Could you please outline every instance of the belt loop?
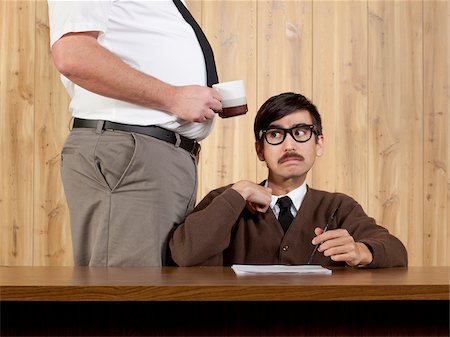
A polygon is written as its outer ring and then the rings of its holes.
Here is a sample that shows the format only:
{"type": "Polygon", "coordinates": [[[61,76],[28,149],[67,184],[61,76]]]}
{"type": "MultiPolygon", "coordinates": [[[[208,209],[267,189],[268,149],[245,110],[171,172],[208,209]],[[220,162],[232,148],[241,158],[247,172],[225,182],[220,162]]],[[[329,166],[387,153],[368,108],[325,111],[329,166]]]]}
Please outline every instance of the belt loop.
{"type": "Polygon", "coordinates": [[[179,134],[175,132],[176,141],[174,145],[176,146],[174,147],[179,147],[181,143],[181,138],[179,134]]]}
{"type": "Polygon", "coordinates": [[[105,121],[101,120],[99,120],[97,124],[96,131],[97,134],[101,134],[102,133],[105,121]]]}

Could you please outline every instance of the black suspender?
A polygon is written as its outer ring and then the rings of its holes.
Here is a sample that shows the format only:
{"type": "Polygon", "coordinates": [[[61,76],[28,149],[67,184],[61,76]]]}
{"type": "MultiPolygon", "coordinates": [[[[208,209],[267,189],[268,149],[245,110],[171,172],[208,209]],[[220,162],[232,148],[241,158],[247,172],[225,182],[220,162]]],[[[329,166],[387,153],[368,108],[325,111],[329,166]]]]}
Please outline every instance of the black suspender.
{"type": "Polygon", "coordinates": [[[213,51],[206,37],[201,28],[195,20],[189,11],[180,0],[173,0],[175,5],[185,20],[187,22],[191,25],[193,29],[200,44],[205,60],[206,67],[207,73],[207,84],[210,88],[214,84],[218,83],[218,77],[214,57],[213,51]]]}

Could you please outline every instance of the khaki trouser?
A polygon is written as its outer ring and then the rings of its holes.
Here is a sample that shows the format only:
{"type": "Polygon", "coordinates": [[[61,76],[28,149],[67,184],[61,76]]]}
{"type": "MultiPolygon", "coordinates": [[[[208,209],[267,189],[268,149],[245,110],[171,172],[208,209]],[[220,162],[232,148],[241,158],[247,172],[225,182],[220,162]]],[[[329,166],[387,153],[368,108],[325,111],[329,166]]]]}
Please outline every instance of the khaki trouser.
{"type": "Polygon", "coordinates": [[[63,147],[61,170],[64,188],[70,211],[70,215],[75,265],[104,266],[160,266],[166,264],[167,235],[174,225],[182,222],[187,213],[191,211],[195,202],[197,179],[197,172],[195,158],[185,150],[174,145],[148,136],[117,131],[109,131],[98,132],[94,129],[73,129],[63,147]]]}

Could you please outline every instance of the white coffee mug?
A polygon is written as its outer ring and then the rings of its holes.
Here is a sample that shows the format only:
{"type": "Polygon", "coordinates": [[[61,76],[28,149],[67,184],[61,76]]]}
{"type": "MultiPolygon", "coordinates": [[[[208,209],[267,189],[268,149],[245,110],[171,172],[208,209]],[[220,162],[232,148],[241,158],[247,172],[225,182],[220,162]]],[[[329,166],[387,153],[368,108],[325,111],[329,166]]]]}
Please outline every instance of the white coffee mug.
{"type": "Polygon", "coordinates": [[[248,110],[245,90],[244,81],[242,80],[236,80],[234,81],[225,82],[214,84],[212,87],[219,91],[222,97],[222,111],[219,112],[219,117],[226,118],[245,114],[248,110]]]}

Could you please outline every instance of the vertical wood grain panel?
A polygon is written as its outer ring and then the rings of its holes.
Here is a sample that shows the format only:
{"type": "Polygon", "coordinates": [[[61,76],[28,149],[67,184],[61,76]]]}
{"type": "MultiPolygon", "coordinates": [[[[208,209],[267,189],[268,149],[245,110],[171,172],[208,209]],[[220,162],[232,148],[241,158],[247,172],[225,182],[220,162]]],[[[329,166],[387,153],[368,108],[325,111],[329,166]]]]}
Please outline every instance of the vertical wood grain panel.
{"type": "Polygon", "coordinates": [[[0,215],[1,231],[0,248],[1,254],[0,265],[32,265],[33,213],[33,136],[34,121],[33,117],[34,101],[34,36],[35,6],[34,1],[0,1],[1,20],[0,27],[0,126],[1,158],[0,181],[0,215]]]}
{"type": "Polygon", "coordinates": [[[321,113],[323,120],[325,147],[324,156],[317,161],[313,170],[314,174],[313,186],[317,188],[332,191],[336,190],[351,195],[367,210],[367,180],[368,160],[367,145],[367,80],[367,3],[363,1],[327,1],[313,3],[314,18],[313,35],[314,52],[313,57],[313,100],[321,113]]]}
{"type": "Polygon", "coordinates": [[[450,153],[450,120],[449,116],[450,96],[450,5],[448,1],[424,1],[424,8],[424,154],[424,225],[424,265],[441,266],[450,265],[450,251],[448,246],[450,241],[450,177],[449,173],[450,153]]]}
{"type": "Polygon", "coordinates": [[[336,38],[334,31],[337,24],[337,3],[333,1],[313,2],[313,101],[321,114],[324,136],[324,153],[322,157],[317,159],[313,169],[312,186],[315,188],[330,191],[335,191],[337,175],[335,171],[337,164],[336,160],[338,151],[336,140],[338,131],[336,127],[338,119],[338,114],[342,112],[337,110],[336,102],[338,93],[335,92],[336,80],[336,65],[337,47],[340,43],[336,38]]]}
{"type": "Polygon", "coordinates": [[[369,1],[369,116],[370,120],[369,135],[369,167],[370,213],[402,240],[408,248],[410,265],[421,265],[423,250],[423,91],[422,22],[422,2],[418,1],[369,1]]]}
{"type": "Polygon", "coordinates": [[[256,1],[204,1],[202,9],[202,24],[214,50],[220,83],[240,79],[244,80],[246,89],[249,112],[245,115],[224,119],[217,117],[212,134],[202,142],[201,165],[200,177],[202,181],[201,186],[200,197],[204,196],[212,189],[243,179],[255,180],[256,157],[253,153],[253,144],[252,127],[255,114],[256,104],[255,88],[256,70],[256,1]]]}
{"type": "MultiPolygon", "coordinates": [[[[269,97],[285,92],[298,92],[311,99],[312,94],[312,1],[278,1],[258,1],[258,76],[257,81],[258,109],[269,97]]],[[[258,162],[258,180],[267,179],[267,169],[264,163],[258,162]]]]}
{"type": "MultiPolygon", "coordinates": [[[[407,246],[411,265],[450,265],[450,180],[448,170],[450,154],[449,86],[450,70],[450,5],[448,1],[431,0],[427,1],[283,1],[231,1],[187,0],[188,7],[204,29],[214,48],[220,80],[245,79],[250,111],[247,115],[226,120],[218,118],[213,133],[202,144],[199,197],[203,197],[210,189],[241,179],[261,180],[267,177],[267,169],[257,159],[254,151],[253,122],[257,109],[270,96],[286,91],[297,91],[312,99],[323,116],[325,131],[325,156],[318,160],[308,179],[313,187],[341,191],[354,196],[363,206],[368,205],[367,212],[401,239],[407,246]]],[[[47,8],[46,1],[0,1],[0,193],[0,265],[72,265],[69,219],[59,174],[59,154],[68,130],[68,98],[49,55],[47,8]]]]}
{"type": "Polygon", "coordinates": [[[53,64],[50,52],[49,39],[48,12],[47,3],[41,1],[36,3],[36,59],[35,70],[37,80],[35,90],[36,94],[35,105],[35,135],[34,150],[35,156],[34,179],[37,183],[34,192],[34,217],[35,221],[34,240],[34,265],[72,265],[73,261],[70,231],[69,214],[60,176],[60,153],[65,139],[69,131],[70,114],[68,110],[68,96],[60,81],[59,74],[53,64]]]}

